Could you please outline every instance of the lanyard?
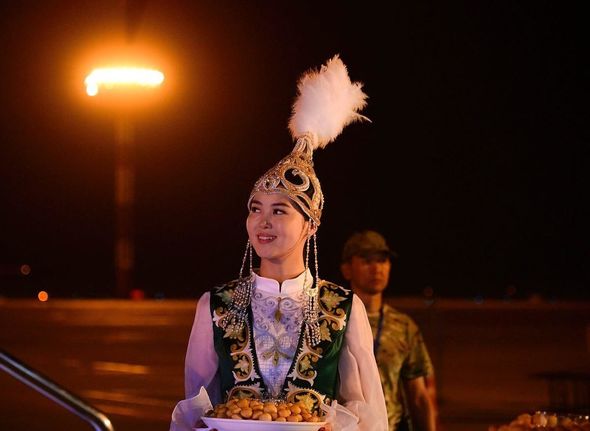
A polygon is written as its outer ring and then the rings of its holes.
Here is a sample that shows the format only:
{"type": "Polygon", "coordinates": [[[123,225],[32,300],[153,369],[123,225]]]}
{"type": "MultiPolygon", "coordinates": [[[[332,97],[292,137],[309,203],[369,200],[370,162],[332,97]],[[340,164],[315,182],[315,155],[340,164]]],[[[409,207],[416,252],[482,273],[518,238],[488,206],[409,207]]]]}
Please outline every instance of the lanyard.
{"type": "Polygon", "coordinates": [[[378,325],[377,329],[377,333],[374,340],[374,354],[376,358],[380,346],[381,336],[383,326],[384,316],[384,308],[383,303],[380,308],[379,315],[378,325]]]}

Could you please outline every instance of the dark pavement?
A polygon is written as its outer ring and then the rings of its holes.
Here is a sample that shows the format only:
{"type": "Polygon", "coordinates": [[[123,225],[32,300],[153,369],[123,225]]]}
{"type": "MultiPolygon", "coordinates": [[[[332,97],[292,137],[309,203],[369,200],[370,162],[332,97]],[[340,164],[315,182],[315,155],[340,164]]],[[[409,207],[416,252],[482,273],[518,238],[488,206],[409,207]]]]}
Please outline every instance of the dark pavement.
{"type": "MultiPolygon", "coordinates": [[[[50,301],[46,303],[11,300],[0,304],[0,326],[2,330],[0,345],[4,349],[104,412],[111,418],[116,430],[141,430],[146,431],[167,429],[174,403],[183,396],[183,368],[184,352],[194,312],[193,301],[140,302],[100,300],[50,301]]],[[[69,416],[4,372],[0,377],[2,408],[0,415],[0,429],[23,430],[47,429],[47,424],[59,423],[69,416]]],[[[49,429],[90,429],[86,426],[53,426],[49,429]]],[[[66,423],[81,423],[77,420],[66,423]]]]}

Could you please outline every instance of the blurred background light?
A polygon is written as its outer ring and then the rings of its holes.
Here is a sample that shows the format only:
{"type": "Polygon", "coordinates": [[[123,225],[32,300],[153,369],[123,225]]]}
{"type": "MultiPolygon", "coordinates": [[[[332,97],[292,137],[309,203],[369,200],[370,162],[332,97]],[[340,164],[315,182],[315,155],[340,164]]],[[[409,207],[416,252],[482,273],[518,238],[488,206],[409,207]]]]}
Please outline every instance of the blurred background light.
{"type": "Polygon", "coordinates": [[[129,86],[152,87],[156,87],[162,84],[164,80],[164,75],[161,71],[153,69],[133,67],[110,67],[108,68],[98,68],[93,70],[85,79],[86,91],[89,96],[93,96],[97,95],[101,87],[105,87],[110,89],[116,86],[129,86]]]}
{"type": "Polygon", "coordinates": [[[21,274],[25,276],[27,276],[31,274],[31,268],[29,265],[25,264],[22,264],[19,269],[21,274]]]}

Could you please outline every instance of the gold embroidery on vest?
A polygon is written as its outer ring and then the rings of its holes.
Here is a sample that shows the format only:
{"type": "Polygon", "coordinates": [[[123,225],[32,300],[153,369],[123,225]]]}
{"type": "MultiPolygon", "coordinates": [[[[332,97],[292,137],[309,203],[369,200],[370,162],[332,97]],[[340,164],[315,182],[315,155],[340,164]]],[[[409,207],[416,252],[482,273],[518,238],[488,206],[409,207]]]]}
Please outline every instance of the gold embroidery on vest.
{"type": "MultiPolygon", "coordinates": [[[[320,337],[321,341],[332,341],[332,334],[337,331],[342,330],[346,325],[346,310],[340,306],[340,303],[346,300],[346,297],[339,295],[337,291],[340,289],[346,293],[351,291],[330,283],[326,283],[321,286],[320,311],[319,321],[320,323],[320,337]]],[[[312,386],[317,375],[316,365],[324,352],[321,347],[312,348],[305,340],[301,352],[297,357],[295,366],[293,371],[286,377],[300,379],[306,381],[312,386]]]]}
{"type": "MultiPolygon", "coordinates": [[[[234,364],[232,372],[235,384],[259,377],[255,372],[252,351],[250,341],[251,339],[249,325],[245,325],[241,331],[224,331],[224,338],[228,338],[232,340],[230,347],[230,356],[234,364]]],[[[213,322],[219,328],[221,328],[220,323],[228,312],[226,306],[219,306],[214,311],[213,322]]],[[[233,290],[229,289],[215,294],[221,298],[225,305],[230,304],[233,290]]]]}

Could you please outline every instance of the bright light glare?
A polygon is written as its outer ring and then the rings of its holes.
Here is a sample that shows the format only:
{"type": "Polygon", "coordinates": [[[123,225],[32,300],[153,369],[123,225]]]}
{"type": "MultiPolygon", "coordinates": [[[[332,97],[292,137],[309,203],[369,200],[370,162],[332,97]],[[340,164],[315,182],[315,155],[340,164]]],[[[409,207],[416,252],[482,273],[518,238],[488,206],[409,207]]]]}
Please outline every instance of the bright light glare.
{"type": "Polygon", "coordinates": [[[49,298],[49,296],[47,292],[45,291],[39,291],[37,296],[39,301],[44,302],[46,302],[49,298]]]}
{"type": "Polygon", "coordinates": [[[86,91],[89,96],[94,96],[98,94],[100,87],[113,88],[111,87],[124,85],[131,86],[158,87],[164,80],[164,74],[158,70],[142,68],[125,67],[102,68],[94,69],[85,79],[86,91]]]}

